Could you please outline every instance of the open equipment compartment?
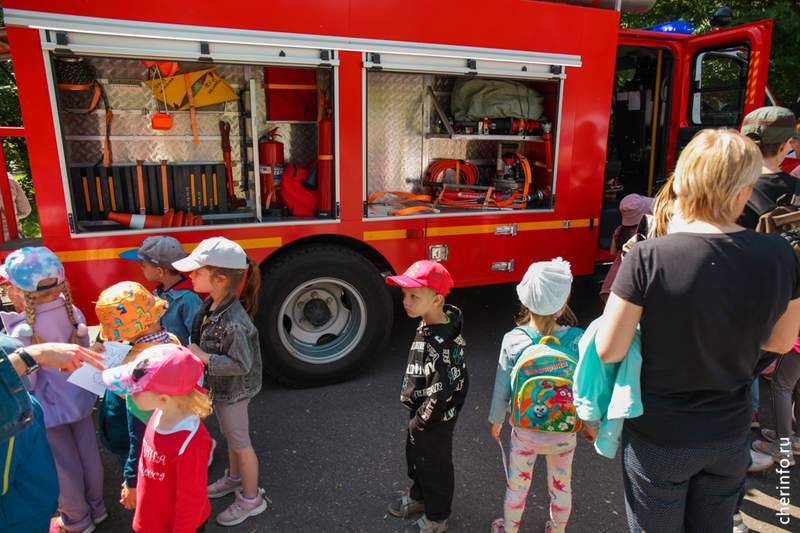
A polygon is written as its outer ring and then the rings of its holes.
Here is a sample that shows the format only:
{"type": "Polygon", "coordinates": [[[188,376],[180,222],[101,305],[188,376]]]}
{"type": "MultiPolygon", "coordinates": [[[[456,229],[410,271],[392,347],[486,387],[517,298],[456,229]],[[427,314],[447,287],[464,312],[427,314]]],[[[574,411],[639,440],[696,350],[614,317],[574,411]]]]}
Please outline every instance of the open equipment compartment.
{"type": "MultiPolygon", "coordinates": [[[[269,120],[268,70],[291,72],[302,67],[179,61],[175,80],[183,84],[182,74],[213,69],[216,80],[205,76],[196,81],[193,92],[199,88],[198,84],[228,82],[236,99],[195,108],[198,143],[194,143],[191,111],[166,107],[172,125],[167,129],[154,129],[153,116],[165,114],[165,103],[156,99],[146,81],[160,84],[159,77],[138,58],[52,55],[53,83],[63,85],[57,74],[57,62],[78,60],[88,66],[103,91],[111,114],[109,134],[110,165],[103,166],[107,113],[101,96],[95,109],[89,111],[93,89],[79,91],[56,87],[62,138],[68,172],[71,225],[75,233],[124,230],[143,227],[162,228],[197,225],[246,224],[334,217],[334,211],[315,212],[320,197],[326,196],[329,206],[333,197],[333,155],[325,156],[328,172],[325,191],[309,187],[317,172],[314,166],[319,156],[319,125],[324,118],[331,130],[333,109],[318,113],[317,102],[332,101],[333,67],[301,68],[314,79],[313,102],[301,120],[287,120],[278,112],[278,120],[269,120]],[[279,152],[284,166],[288,165],[301,180],[294,184],[305,202],[312,203],[309,212],[287,208],[279,194],[273,194],[270,206],[265,205],[268,196],[262,186],[264,163],[253,150],[253,137],[264,142],[272,132],[272,154],[279,152]],[[230,203],[221,122],[229,126],[231,174],[234,195],[230,203]],[[129,215],[147,215],[145,219],[129,215]],[[256,172],[256,158],[261,162],[256,172]]],[[[281,165],[270,168],[275,185],[279,187],[281,165]]],[[[333,154],[333,137],[328,135],[328,154],[333,154]]],[[[286,98],[276,100],[282,108],[289,105],[286,98]]],[[[291,89],[289,84],[281,84],[282,89],[291,89]]]]}
{"type": "MultiPolygon", "coordinates": [[[[478,76],[461,76],[432,73],[391,71],[387,69],[368,69],[366,73],[367,173],[367,197],[366,218],[417,213],[484,213],[488,211],[529,210],[552,210],[554,205],[555,178],[554,159],[563,75],[542,75],[542,79],[478,76]],[[541,97],[542,117],[525,120],[504,116],[485,117],[483,121],[457,121],[451,108],[454,88],[460,84],[485,82],[538,92],[541,97]],[[531,169],[527,188],[523,159],[531,169]]],[[[519,101],[519,108],[528,111],[529,105],[527,99],[519,101]]]]}

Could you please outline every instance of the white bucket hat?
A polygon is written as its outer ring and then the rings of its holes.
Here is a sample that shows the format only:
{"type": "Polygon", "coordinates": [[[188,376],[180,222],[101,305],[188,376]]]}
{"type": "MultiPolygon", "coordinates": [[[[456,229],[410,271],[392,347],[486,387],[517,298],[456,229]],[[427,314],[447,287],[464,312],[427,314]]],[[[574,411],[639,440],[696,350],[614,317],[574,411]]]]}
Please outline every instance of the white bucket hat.
{"type": "Polygon", "coordinates": [[[173,268],[182,272],[188,272],[196,270],[204,266],[211,266],[223,268],[238,269],[242,270],[247,268],[247,256],[241,246],[234,242],[222,237],[214,237],[202,241],[188,257],[172,263],[173,268]]]}
{"type": "Polygon", "coordinates": [[[550,261],[535,263],[531,265],[517,288],[517,293],[522,304],[535,314],[543,316],[553,315],[562,309],[571,292],[572,276],[569,262],[559,257],[550,261]]]}

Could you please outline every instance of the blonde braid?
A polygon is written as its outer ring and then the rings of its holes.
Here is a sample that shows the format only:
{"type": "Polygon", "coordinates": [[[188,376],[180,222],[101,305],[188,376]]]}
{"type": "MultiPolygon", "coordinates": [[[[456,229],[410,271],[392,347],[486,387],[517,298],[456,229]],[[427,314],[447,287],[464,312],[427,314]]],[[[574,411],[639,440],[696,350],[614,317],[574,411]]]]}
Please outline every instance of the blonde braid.
{"type": "Polygon", "coordinates": [[[34,293],[27,291],[23,291],[24,295],[24,306],[26,317],[26,324],[30,327],[33,332],[31,336],[31,344],[42,344],[45,342],[43,338],[33,330],[35,318],[35,303],[36,297],[34,293]]]}
{"type": "Polygon", "coordinates": [[[65,301],[66,308],[69,318],[75,328],[70,336],[70,343],[80,345],[77,329],[78,325],[74,315],[71,294],[68,284],[64,281],[57,287],[60,289],[65,301]]]}

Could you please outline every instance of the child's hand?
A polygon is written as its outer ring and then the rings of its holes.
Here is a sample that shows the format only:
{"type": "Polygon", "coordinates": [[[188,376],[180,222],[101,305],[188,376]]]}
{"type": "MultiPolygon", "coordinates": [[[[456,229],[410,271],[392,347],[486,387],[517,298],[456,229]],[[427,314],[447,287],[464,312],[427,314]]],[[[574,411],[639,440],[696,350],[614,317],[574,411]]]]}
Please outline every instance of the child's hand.
{"type": "Polygon", "coordinates": [[[98,353],[102,353],[106,351],[106,350],[103,343],[99,342],[96,342],[90,346],[89,349],[93,351],[98,353]]]}
{"type": "Polygon", "coordinates": [[[500,442],[499,437],[501,431],[502,425],[503,424],[495,424],[489,423],[488,426],[491,435],[493,439],[499,443],[500,442]]]}
{"type": "Polygon", "coordinates": [[[209,354],[201,350],[197,344],[193,343],[187,346],[188,349],[203,362],[204,365],[208,365],[209,359],[209,354]]]}
{"type": "Polygon", "coordinates": [[[120,503],[124,505],[128,510],[133,510],[136,508],[137,498],[137,492],[136,488],[129,488],[124,481],[122,485],[121,498],[120,503]]]}
{"type": "Polygon", "coordinates": [[[582,435],[587,441],[591,443],[595,442],[597,436],[600,428],[588,428],[584,427],[580,430],[582,435]]]}

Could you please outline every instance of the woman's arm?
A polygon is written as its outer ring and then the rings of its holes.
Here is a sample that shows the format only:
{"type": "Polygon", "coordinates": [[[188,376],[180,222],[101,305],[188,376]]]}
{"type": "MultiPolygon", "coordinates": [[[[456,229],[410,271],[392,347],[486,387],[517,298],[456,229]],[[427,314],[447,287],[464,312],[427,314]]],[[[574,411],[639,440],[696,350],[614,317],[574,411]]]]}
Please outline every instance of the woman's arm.
{"type": "Polygon", "coordinates": [[[636,333],[636,329],[642,315],[643,308],[621,298],[612,292],[610,295],[603,314],[605,327],[598,331],[595,343],[598,355],[603,363],[608,363],[620,362],[624,359],[636,333]]]}
{"type": "Polygon", "coordinates": [[[762,347],[763,350],[782,354],[789,352],[794,346],[800,330],[800,298],[790,301],[788,306],[785,312],[774,326],[770,337],[762,347]]]}

